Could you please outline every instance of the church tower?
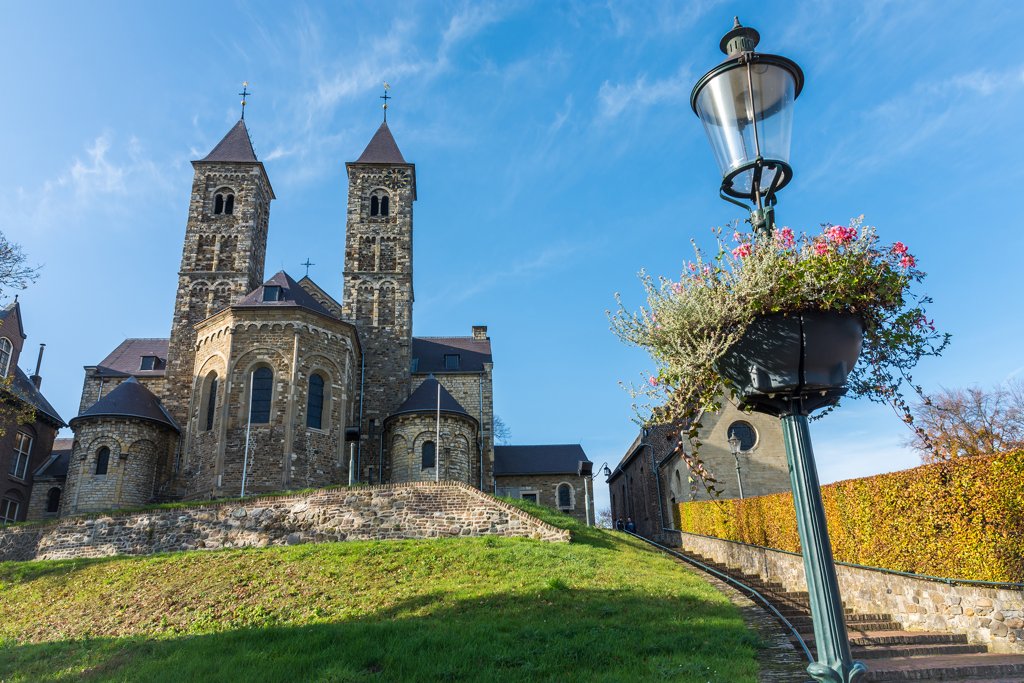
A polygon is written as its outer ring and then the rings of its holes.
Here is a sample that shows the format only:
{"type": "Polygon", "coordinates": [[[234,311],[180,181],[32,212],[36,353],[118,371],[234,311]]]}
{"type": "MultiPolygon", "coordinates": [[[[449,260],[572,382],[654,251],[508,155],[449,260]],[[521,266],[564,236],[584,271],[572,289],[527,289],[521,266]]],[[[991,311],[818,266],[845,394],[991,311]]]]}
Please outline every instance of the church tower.
{"type": "Polygon", "coordinates": [[[356,321],[365,361],[363,421],[361,428],[362,478],[376,480],[388,466],[380,452],[380,438],[384,419],[398,408],[409,395],[411,389],[413,281],[412,260],[413,204],[416,198],[415,166],[405,161],[385,121],[379,128],[359,158],[346,164],[348,179],[348,197],[344,281],[344,318],[356,321]]]}
{"type": "Polygon", "coordinates": [[[270,203],[275,197],[263,164],[257,160],[243,117],[206,157],[193,163],[194,175],[173,319],[168,349],[164,404],[182,427],[187,421],[189,400],[193,390],[196,334],[194,325],[260,287],[263,279],[270,203]]]}

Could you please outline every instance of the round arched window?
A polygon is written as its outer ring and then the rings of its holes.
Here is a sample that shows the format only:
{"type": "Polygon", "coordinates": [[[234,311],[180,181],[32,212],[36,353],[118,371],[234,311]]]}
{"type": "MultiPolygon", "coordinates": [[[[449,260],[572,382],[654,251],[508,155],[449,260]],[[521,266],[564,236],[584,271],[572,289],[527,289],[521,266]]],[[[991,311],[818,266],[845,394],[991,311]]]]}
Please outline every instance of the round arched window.
{"type": "Polygon", "coordinates": [[[744,421],[736,421],[731,424],[728,430],[728,436],[731,440],[734,436],[740,440],[740,451],[747,451],[753,448],[757,441],[757,432],[750,424],[744,421]]]}

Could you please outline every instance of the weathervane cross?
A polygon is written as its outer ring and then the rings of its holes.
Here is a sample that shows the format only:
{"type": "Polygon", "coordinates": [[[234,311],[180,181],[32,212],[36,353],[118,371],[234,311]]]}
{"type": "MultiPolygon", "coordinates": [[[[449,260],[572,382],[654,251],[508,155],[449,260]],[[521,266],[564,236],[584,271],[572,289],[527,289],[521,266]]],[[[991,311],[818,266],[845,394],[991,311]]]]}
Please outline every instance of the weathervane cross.
{"type": "Polygon", "coordinates": [[[391,86],[385,81],[383,84],[384,90],[384,94],[379,98],[384,100],[383,108],[384,114],[384,121],[386,124],[387,118],[387,114],[388,106],[387,101],[392,98],[387,94],[391,86]]]}
{"type": "Polygon", "coordinates": [[[306,262],[299,264],[306,267],[306,270],[305,274],[307,278],[308,277],[309,267],[317,264],[310,262],[308,256],[306,262]]]}
{"type": "Polygon", "coordinates": [[[247,103],[246,97],[252,93],[247,91],[248,82],[244,80],[243,85],[243,92],[238,93],[243,99],[241,100],[242,112],[241,117],[243,121],[244,119],[245,107],[247,103]]]}

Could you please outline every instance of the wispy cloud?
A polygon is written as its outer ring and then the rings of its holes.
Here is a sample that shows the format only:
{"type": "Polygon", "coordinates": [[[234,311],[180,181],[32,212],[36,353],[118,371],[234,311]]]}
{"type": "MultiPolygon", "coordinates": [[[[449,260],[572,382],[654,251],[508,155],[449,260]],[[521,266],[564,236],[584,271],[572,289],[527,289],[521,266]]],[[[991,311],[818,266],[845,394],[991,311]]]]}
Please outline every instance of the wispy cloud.
{"type": "Polygon", "coordinates": [[[686,2],[660,0],[659,2],[645,2],[642,6],[644,11],[638,11],[638,3],[622,0],[607,0],[606,7],[616,36],[632,38],[680,33],[696,24],[699,19],[716,6],[723,4],[723,0],[690,0],[686,2]]]}
{"type": "Polygon", "coordinates": [[[659,103],[684,101],[688,97],[693,81],[690,67],[683,64],[674,75],[659,80],[649,81],[646,74],[641,74],[631,82],[614,84],[606,81],[602,84],[598,92],[598,118],[606,121],[615,119],[627,111],[638,111],[659,103]]]}

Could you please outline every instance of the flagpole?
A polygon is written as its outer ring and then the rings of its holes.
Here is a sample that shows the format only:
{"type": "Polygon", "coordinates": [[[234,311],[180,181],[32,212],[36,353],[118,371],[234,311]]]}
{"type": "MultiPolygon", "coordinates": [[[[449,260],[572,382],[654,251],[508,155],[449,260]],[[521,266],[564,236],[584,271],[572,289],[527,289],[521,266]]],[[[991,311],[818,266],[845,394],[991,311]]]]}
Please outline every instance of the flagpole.
{"type": "Polygon", "coordinates": [[[438,381],[437,392],[437,409],[435,447],[435,481],[439,483],[440,467],[440,413],[441,391],[441,386],[438,381]]]}

